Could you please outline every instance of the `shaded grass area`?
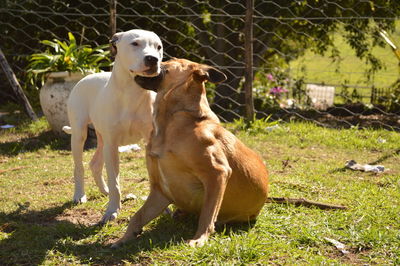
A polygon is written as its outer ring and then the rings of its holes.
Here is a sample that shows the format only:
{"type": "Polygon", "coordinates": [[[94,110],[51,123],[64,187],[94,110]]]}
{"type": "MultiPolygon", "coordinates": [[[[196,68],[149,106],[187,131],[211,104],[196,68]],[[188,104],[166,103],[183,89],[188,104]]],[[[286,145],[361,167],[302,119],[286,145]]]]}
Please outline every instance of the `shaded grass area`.
{"type": "MultiPolygon", "coordinates": [[[[86,171],[86,189],[89,201],[82,205],[73,205],[71,201],[73,192],[72,161],[68,140],[56,136],[51,133],[45,120],[35,123],[17,121],[19,126],[14,129],[0,131],[0,264],[117,264],[130,263],[153,264],[255,264],[398,264],[400,255],[400,163],[400,137],[398,133],[381,130],[338,130],[322,128],[309,123],[293,123],[283,124],[271,131],[266,131],[261,123],[256,129],[246,131],[236,124],[225,125],[247,144],[261,154],[270,170],[271,180],[270,197],[305,198],[316,201],[349,206],[348,210],[331,211],[277,204],[266,204],[255,224],[219,226],[207,245],[201,248],[191,248],[185,243],[195,232],[197,225],[197,217],[186,217],[180,220],[174,220],[166,214],[151,222],[140,237],[117,250],[111,250],[108,245],[122,235],[126,229],[129,218],[143,203],[142,197],[148,194],[148,182],[143,151],[132,153],[121,153],[121,180],[123,197],[130,193],[135,194],[139,199],[124,202],[122,210],[117,220],[102,227],[96,226],[106,208],[107,198],[100,195],[88,171],[86,171]],[[345,161],[351,159],[364,163],[380,163],[390,170],[380,175],[351,171],[344,168],[345,161]],[[344,254],[328,241],[326,237],[344,243],[349,254],[344,254]]],[[[95,150],[87,150],[84,154],[85,168],[95,150]]]]}

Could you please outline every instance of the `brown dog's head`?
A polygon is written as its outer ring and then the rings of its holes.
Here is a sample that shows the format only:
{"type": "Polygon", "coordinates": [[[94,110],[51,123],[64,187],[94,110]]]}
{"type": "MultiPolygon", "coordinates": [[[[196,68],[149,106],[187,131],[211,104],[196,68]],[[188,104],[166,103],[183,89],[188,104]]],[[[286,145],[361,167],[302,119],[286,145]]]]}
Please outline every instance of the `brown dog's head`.
{"type": "Polygon", "coordinates": [[[135,81],[144,89],[156,91],[156,92],[169,95],[175,91],[180,95],[185,94],[190,94],[194,93],[196,94],[204,92],[204,82],[207,81],[214,83],[218,83],[226,80],[226,75],[215,68],[203,64],[199,64],[185,59],[180,59],[174,58],[161,64],[162,69],[160,75],[153,77],[148,77],[136,76],[135,81]]]}

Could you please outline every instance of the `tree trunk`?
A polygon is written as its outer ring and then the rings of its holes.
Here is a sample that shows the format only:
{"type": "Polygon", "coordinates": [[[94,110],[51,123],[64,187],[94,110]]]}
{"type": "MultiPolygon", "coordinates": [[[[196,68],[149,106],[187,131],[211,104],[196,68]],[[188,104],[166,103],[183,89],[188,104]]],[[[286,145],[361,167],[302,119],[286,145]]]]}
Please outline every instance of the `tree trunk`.
{"type": "Polygon", "coordinates": [[[0,47],[0,63],[9,81],[11,86],[13,89],[16,96],[23,106],[26,113],[30,118],[34,121],[38,120],[37,116],[35,113],[21,87],[5,56],[0,47]]]}

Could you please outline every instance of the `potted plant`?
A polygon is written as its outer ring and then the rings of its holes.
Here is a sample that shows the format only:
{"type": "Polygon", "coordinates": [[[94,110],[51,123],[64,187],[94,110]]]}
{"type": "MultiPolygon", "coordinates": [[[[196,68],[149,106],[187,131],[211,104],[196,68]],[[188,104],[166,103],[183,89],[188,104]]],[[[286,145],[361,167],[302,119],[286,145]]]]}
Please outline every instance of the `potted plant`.
{"type": "Polygon", "coordinates": [[[45,52],[30,55],[27,71],[27,79],[28,83],[40,90],[39,97],[42,110],[54,132],[58,133],[62,133],[62,127],[69,124],[66,103],[71,90],[79,80],[88,74],[102,71],[101,68],[111,66],[111,61],[109,57],[109,51],[105,50],[109,45],[103,45],[93,48],[88,45],[78,45],[73,34],[68,32],[68,41],[63,41],[56,39],[52,41],[46,39],[40,42],[46,46],[45,52]]]}

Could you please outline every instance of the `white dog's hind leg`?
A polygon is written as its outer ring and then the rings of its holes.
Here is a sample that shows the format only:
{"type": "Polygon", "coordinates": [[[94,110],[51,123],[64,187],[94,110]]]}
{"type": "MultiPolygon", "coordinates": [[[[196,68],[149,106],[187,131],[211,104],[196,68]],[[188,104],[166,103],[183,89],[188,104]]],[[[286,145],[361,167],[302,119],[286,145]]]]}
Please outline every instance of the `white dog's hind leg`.
{"type": "Polygon", "coordinates": [[[107,185],[106,185],[102,176],[102,172],[104,164],[103,151],[104,144],[103,143],[102,137],[96,130],[97,142],[97,148],[95,153],[90,163],[90,168],[96,184],[102,194],[107,195],[109,194],[109,191],[107,185]]]}
{"type": "Polygon", "coordinates": [[[71,147],[74,163],[74,170],[75,190],[73,200],[76,203],[83,203],[87,201],[87,199],[84,190],[84,178],[83,155],[83,151],[84,145],[87,135],[87,124],[83,124],[80,126],[74,125],[72,128],[71,143],[71,147]]]}
{"type": "Polygon", "coordinates": [[[119,162],[118,145],[114,144],[107,143],[107,140],[104,146],[104,156],[108,178],[109,198],[110,198],[106,212],[102,218],[101,223],[105,223],[109,221],[113,220],[117,217],[119,209],[121,208],[121,199],[119,181],[119,162]]]}

